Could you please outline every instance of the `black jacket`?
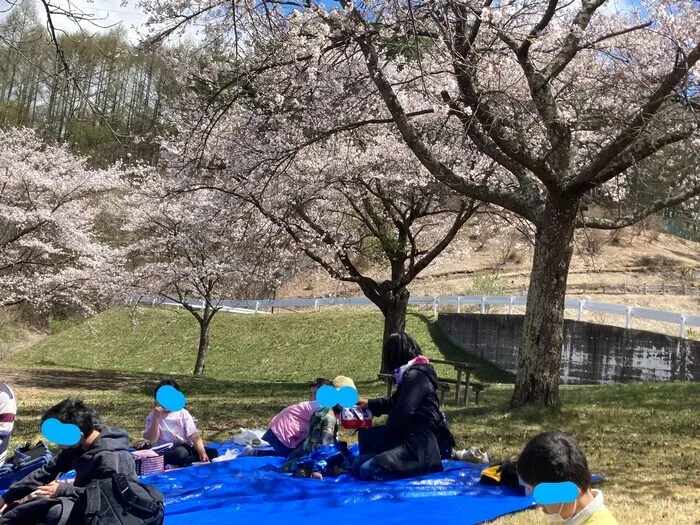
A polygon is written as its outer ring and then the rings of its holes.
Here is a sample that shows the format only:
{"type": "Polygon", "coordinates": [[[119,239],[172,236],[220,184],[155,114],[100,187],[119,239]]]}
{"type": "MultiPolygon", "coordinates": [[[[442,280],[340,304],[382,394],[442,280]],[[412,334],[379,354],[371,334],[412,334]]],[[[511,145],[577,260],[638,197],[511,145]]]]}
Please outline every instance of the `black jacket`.
{"type": "Polygon", "coordinates": [[[442,470],[441,454],[436,435],[442,424],[442,416],[436,391],[438,383],[436,373],[431,365],[416,365],[407,371],[398,388],[390,398],[381,398],[369,400],[369,410],[376,416],[388,414],[386,426],[387,443],[386,451],[373,458],[375,462],[391,471],[404,476],[414,476],[442,470]]]}
{"type": "Polygon", "coordinates": [[[47,464],[13,484],[2,497],[6,503],[14,502],[30,494],[40,486],[45,485],[56,479],[60,474],[76,470],[76,476],[73,484],[61,483],[56,497],[70,498],[74,499],[84,492],[84,488],[91,480],[103,477],[106,470],[124,474],[133,481],[138,480],[133,459],[129,451],[130,440],[128,434],[123,429],[116,427],[102,426],[97,429],[101,432],[88,450],[81,454],[75,448],[63,449],[47,464]]]}

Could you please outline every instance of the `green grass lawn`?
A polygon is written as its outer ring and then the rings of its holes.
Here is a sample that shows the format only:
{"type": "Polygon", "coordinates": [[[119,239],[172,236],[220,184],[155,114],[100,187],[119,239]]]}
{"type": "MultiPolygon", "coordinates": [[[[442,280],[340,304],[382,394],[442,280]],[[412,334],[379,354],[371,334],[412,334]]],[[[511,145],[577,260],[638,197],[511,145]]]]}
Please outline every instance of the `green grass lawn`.
{"type": "MultiPolygon", "coordinates": [[[[194,364],[197,326],[188,313],[171,310],[144,310],[135,316],[127,309],[109,311],[84,323],[68,327],[1,363],[1,376],[12,384],[19,398],[20,412],[12,445],[39,437],[39,417],[48,406],[70,395],[82,397],[99,408],[105,421],[126,428],[137,441],[152,403],[152,387],[167,373],[179,380],[206,440],[229,439],[241,427],[263,427],[278,409],[307,397],[306,381],[317,376],[350,375],[363,396],[381,395],[385,388],[375,380],[379,365],[381,318],[373,312],[330,312],[260,316],[222,315],[214,322],[209,364],[204,379],[189,376],[194,364]]],[[[547,409],[531,408],[510,412],[506,407],[512,389],[511,376],[477,361],[479,379],[491,383],[479,407],[444,407],[460,447],[478,446],[495,458],[516,454],[530,437],[543,430],[562,430],[575,436],[586,450],[592,470],[608,475],[603,485],[608,503],[621,523],[651,523],[698,524],[700,515],[700,383],[679,383],[562,387],[562,407],[547,409]]],[[[461,354],[436,331],[431,319],[416,313],[409,315],[407,330],[417,338],[428,356],[454,358],[461,354]]],[[[540,513],[533,511],[498,520],[498,524],[546,523],[540,513]]]]}
{"type": "MultiPolygon", "coordinates": [[[[375,381],[379,369],[381,354],[382,317],[378,313],[369,311],[326,311],[317,313],[290,313],[271,315],[243,315],[219,314],[212,322],[206,373],[208,377],[226,379],[286,381],[305,382],[318,376],[348,375],[357,381],[375,381]]],[[[71,323],[64,329],[21,353],[11,356],[5,363],[47,367],[54,366],[167,374],[190,374],[194,368],[198,335],[198,326],[192,315],[181,309],[130,309],[122,308],[109,311],[79,324],[71,323]]],[[[429,319],[417,313],[409,313],[407,320],[407,332],[414,334],[427,356],[465,359],[479,365],[478,379],[488,382],[512,382],[512,376],[481,360],[467,357],[441,334],[429,319]]],[[[438,373],[448,373],[451,368],[440,365],[438,373]]]]}

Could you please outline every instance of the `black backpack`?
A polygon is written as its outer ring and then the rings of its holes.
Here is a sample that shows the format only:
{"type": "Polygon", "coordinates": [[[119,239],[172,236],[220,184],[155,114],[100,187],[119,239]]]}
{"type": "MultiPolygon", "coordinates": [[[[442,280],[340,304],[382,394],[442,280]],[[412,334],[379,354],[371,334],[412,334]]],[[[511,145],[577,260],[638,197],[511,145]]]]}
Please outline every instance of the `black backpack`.
{"type": "Polygon", "coordinates": [[[90,481],[86,486],[85,495],[85,525],[162,525],[164,521],[164,499],[162,494],[155,486],[129,480],[125,475],[112,472],[106,473],[106,477],[90,481]]]}

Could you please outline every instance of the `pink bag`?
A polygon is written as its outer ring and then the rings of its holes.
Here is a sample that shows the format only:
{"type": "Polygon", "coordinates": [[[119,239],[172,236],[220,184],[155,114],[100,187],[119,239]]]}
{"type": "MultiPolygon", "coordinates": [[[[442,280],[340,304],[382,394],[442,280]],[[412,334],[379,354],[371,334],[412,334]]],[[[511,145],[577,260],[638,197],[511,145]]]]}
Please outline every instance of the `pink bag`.
{"type": "Polygon", "coordinates": [[[136,464],[136,470],[138,475],[144,475],[162,472],[164,471],[164,457],[160,455],[156,452],[150,449],[140,450],[132,452],[132,456],[136,464]]]}

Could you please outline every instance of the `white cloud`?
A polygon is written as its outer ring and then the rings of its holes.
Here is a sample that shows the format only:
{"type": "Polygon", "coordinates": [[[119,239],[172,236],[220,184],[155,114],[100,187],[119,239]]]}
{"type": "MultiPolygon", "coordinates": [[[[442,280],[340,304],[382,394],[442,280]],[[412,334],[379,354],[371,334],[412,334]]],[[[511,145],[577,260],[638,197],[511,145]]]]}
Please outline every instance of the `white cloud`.
{"type": "Polygon", "coordinates": [[[613,1],[606,2],[601,9],[602,12],[613,14],[629,14],[638,11],[640,6],[640,0],[611,0],[613,1]]]}
{"type": "MultiPolygon", "coordinates": [[[[124,6],[120,0],[51,0],[51,4],[85,19],[77,23],[69,17],[57,14],[52,15],[52,20],[56,28],[71,33],[81,31],[90,34],[98,32],[104,32],[119,26],[123,27],[132,43],[137,41],[139,27],[143,31],[143,25],[147,19],[146,15],[131,2],[124,6]]],[[[38,12],[42,22],[46,22],[46,12],[44,6],[40,0],[36,0],[38,12]]]]}
{"type": "MultiPolygon", "coordinates": [[[[77,23],[68,16],[57,14],[52,14],[52,21],[56,29],[70,33],[81,31],[88,35],[106,31],[121,26],[126,32],[128,39],[135,44],[139,41],[140,36],[146,35],[148,29],[144,26],[148,16],[136,6],[136,0],[128,0],[124,2],[120,0],[50,0],[51,5],[84,18],[77,23]]],[[[15,5],[19,4],[23,0],[0,0],[0,21],[4,18],[15,5]]],[[[39,0],[35,0],[37,13],[42,23],[46,23],[46,11],[43,3],[39,0]]],[[[186,31],[185,38],[194,40],[198,40],[198,28],[194,27],[186,31]]]]}

